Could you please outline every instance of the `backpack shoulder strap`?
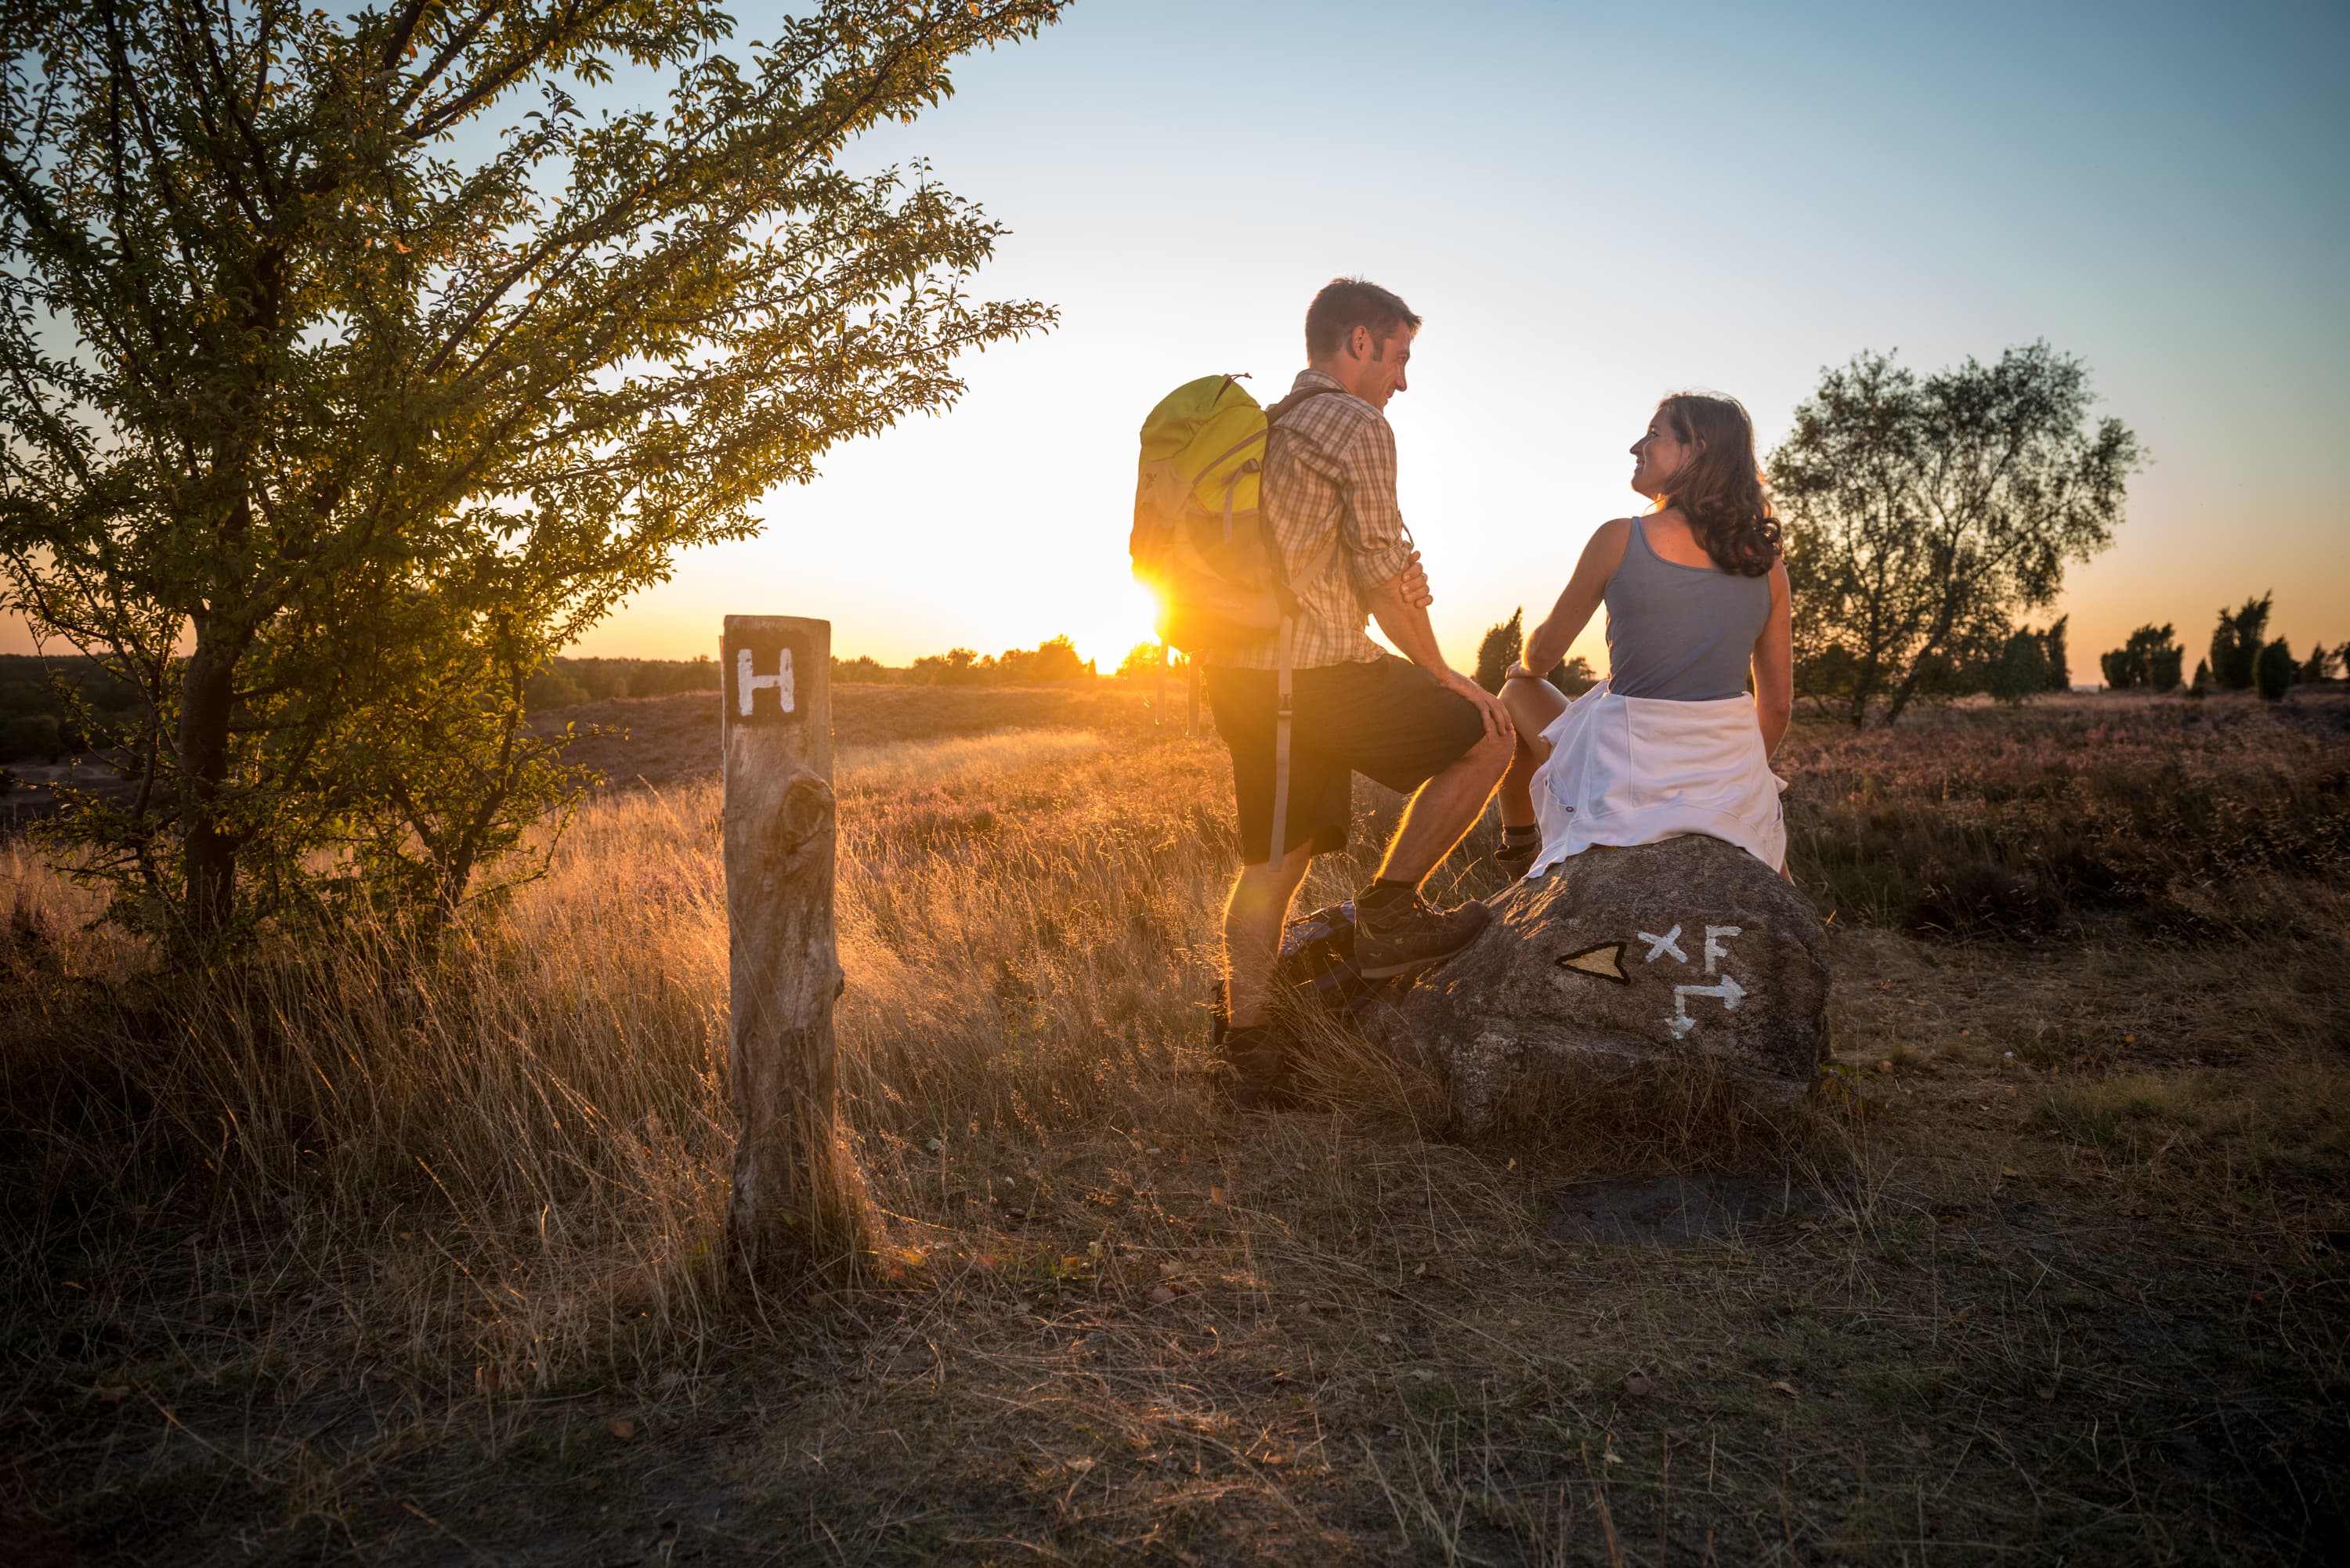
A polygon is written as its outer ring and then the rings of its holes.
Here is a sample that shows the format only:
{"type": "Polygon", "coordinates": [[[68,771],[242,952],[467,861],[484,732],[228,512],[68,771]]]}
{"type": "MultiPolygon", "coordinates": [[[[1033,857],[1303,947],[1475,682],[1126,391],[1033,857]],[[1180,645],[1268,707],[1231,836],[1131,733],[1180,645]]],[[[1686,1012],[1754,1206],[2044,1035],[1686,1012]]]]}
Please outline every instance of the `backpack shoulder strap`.
{"type": "Polygon", "coordinates": [[[1268,407],[1265,410],[1269,431],[1288,414],[1314,398],[1342,393],[1343,388],[1316,386],[1295,390],[1268,407]]]}

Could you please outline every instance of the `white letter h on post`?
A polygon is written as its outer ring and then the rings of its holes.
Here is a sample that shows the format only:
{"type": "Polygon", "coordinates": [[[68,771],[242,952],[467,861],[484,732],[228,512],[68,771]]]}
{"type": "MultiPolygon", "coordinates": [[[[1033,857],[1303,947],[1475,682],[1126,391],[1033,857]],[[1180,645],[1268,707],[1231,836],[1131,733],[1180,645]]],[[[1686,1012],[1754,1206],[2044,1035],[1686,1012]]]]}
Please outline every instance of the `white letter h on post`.
{"type": "Polygon", "coordinates": [[[788,647],[778,650],[778,668],[774,675],[754,675],[754,651],[746,646],[736,650],[736,686],[738,696],[738,717],[749,717],[753,712],[756,690],[772,687],[777,690],[780,711],[787,714],[794,711],[795,701],[792,652],[788,647]]]}

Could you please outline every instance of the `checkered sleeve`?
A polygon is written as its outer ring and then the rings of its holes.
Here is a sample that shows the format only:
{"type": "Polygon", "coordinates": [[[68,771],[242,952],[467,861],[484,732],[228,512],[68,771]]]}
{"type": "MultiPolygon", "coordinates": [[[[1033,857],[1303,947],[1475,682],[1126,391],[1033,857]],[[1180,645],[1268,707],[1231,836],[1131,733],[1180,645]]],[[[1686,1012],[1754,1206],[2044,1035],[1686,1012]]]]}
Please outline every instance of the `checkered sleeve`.
{"type": "Polygon", "coordinates": [[[1397,576],[1409,565],[1409,548],[1397,495],[1397,449],[1392,429],[1383,419],[1372,418],[1357,421],[1338,462],[1336,478],[1344,502],[1340,520],[1341,541],[1358,595],[1367,598],[1371,590],[1397,576]]]}

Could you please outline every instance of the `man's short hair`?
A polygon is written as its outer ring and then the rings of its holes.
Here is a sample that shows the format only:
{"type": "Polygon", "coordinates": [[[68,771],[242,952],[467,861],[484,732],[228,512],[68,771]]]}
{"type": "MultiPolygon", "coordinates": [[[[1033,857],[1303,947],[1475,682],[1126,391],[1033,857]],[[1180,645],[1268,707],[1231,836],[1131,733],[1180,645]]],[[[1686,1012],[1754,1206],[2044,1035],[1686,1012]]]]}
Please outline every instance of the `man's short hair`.
{"type": "Polygon", "coordinates": [[[1399,325],[1417,331],[1422,321],[1395,293],[1363,279],[1336,278],[1322,288],[1309,306],[1305,320],[1305,339],[1309,362],[1335,357],[1357,326],[1367,328],[1376,349],[1399,325]]]}

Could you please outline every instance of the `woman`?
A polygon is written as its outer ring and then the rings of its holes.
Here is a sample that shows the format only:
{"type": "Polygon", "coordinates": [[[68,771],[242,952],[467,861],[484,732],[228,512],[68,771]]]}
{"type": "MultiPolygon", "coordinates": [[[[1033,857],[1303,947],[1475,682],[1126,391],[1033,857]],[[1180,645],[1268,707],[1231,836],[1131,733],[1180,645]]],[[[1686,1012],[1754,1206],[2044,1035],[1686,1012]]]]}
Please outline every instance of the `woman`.
{"type": "Polygon", "coordinates": [[[1779,530],[1757,466],[1751,420],[1734,399],[1683,392],[1665,398],[1631,452],[1637,461],[1630,486],[1653,503],[1646,515],[1608,521],[1596,532],[1554,609],[1525,641],[1523,661],[1511,668],[1502,695],[1520,737],[1515,757],[1500,790],[1503,867],[1534,876],[1590,845],[1637,845],[1694,832],[1737,843],[1784,874],[1785,832],[1771,757],[1790,723],[1792,697],[1789,589],[1779,530]],[[1608,607],[1609,679],[1571,703],[1536,672],[1552,669],[1602,602],[1608,607]]]}

